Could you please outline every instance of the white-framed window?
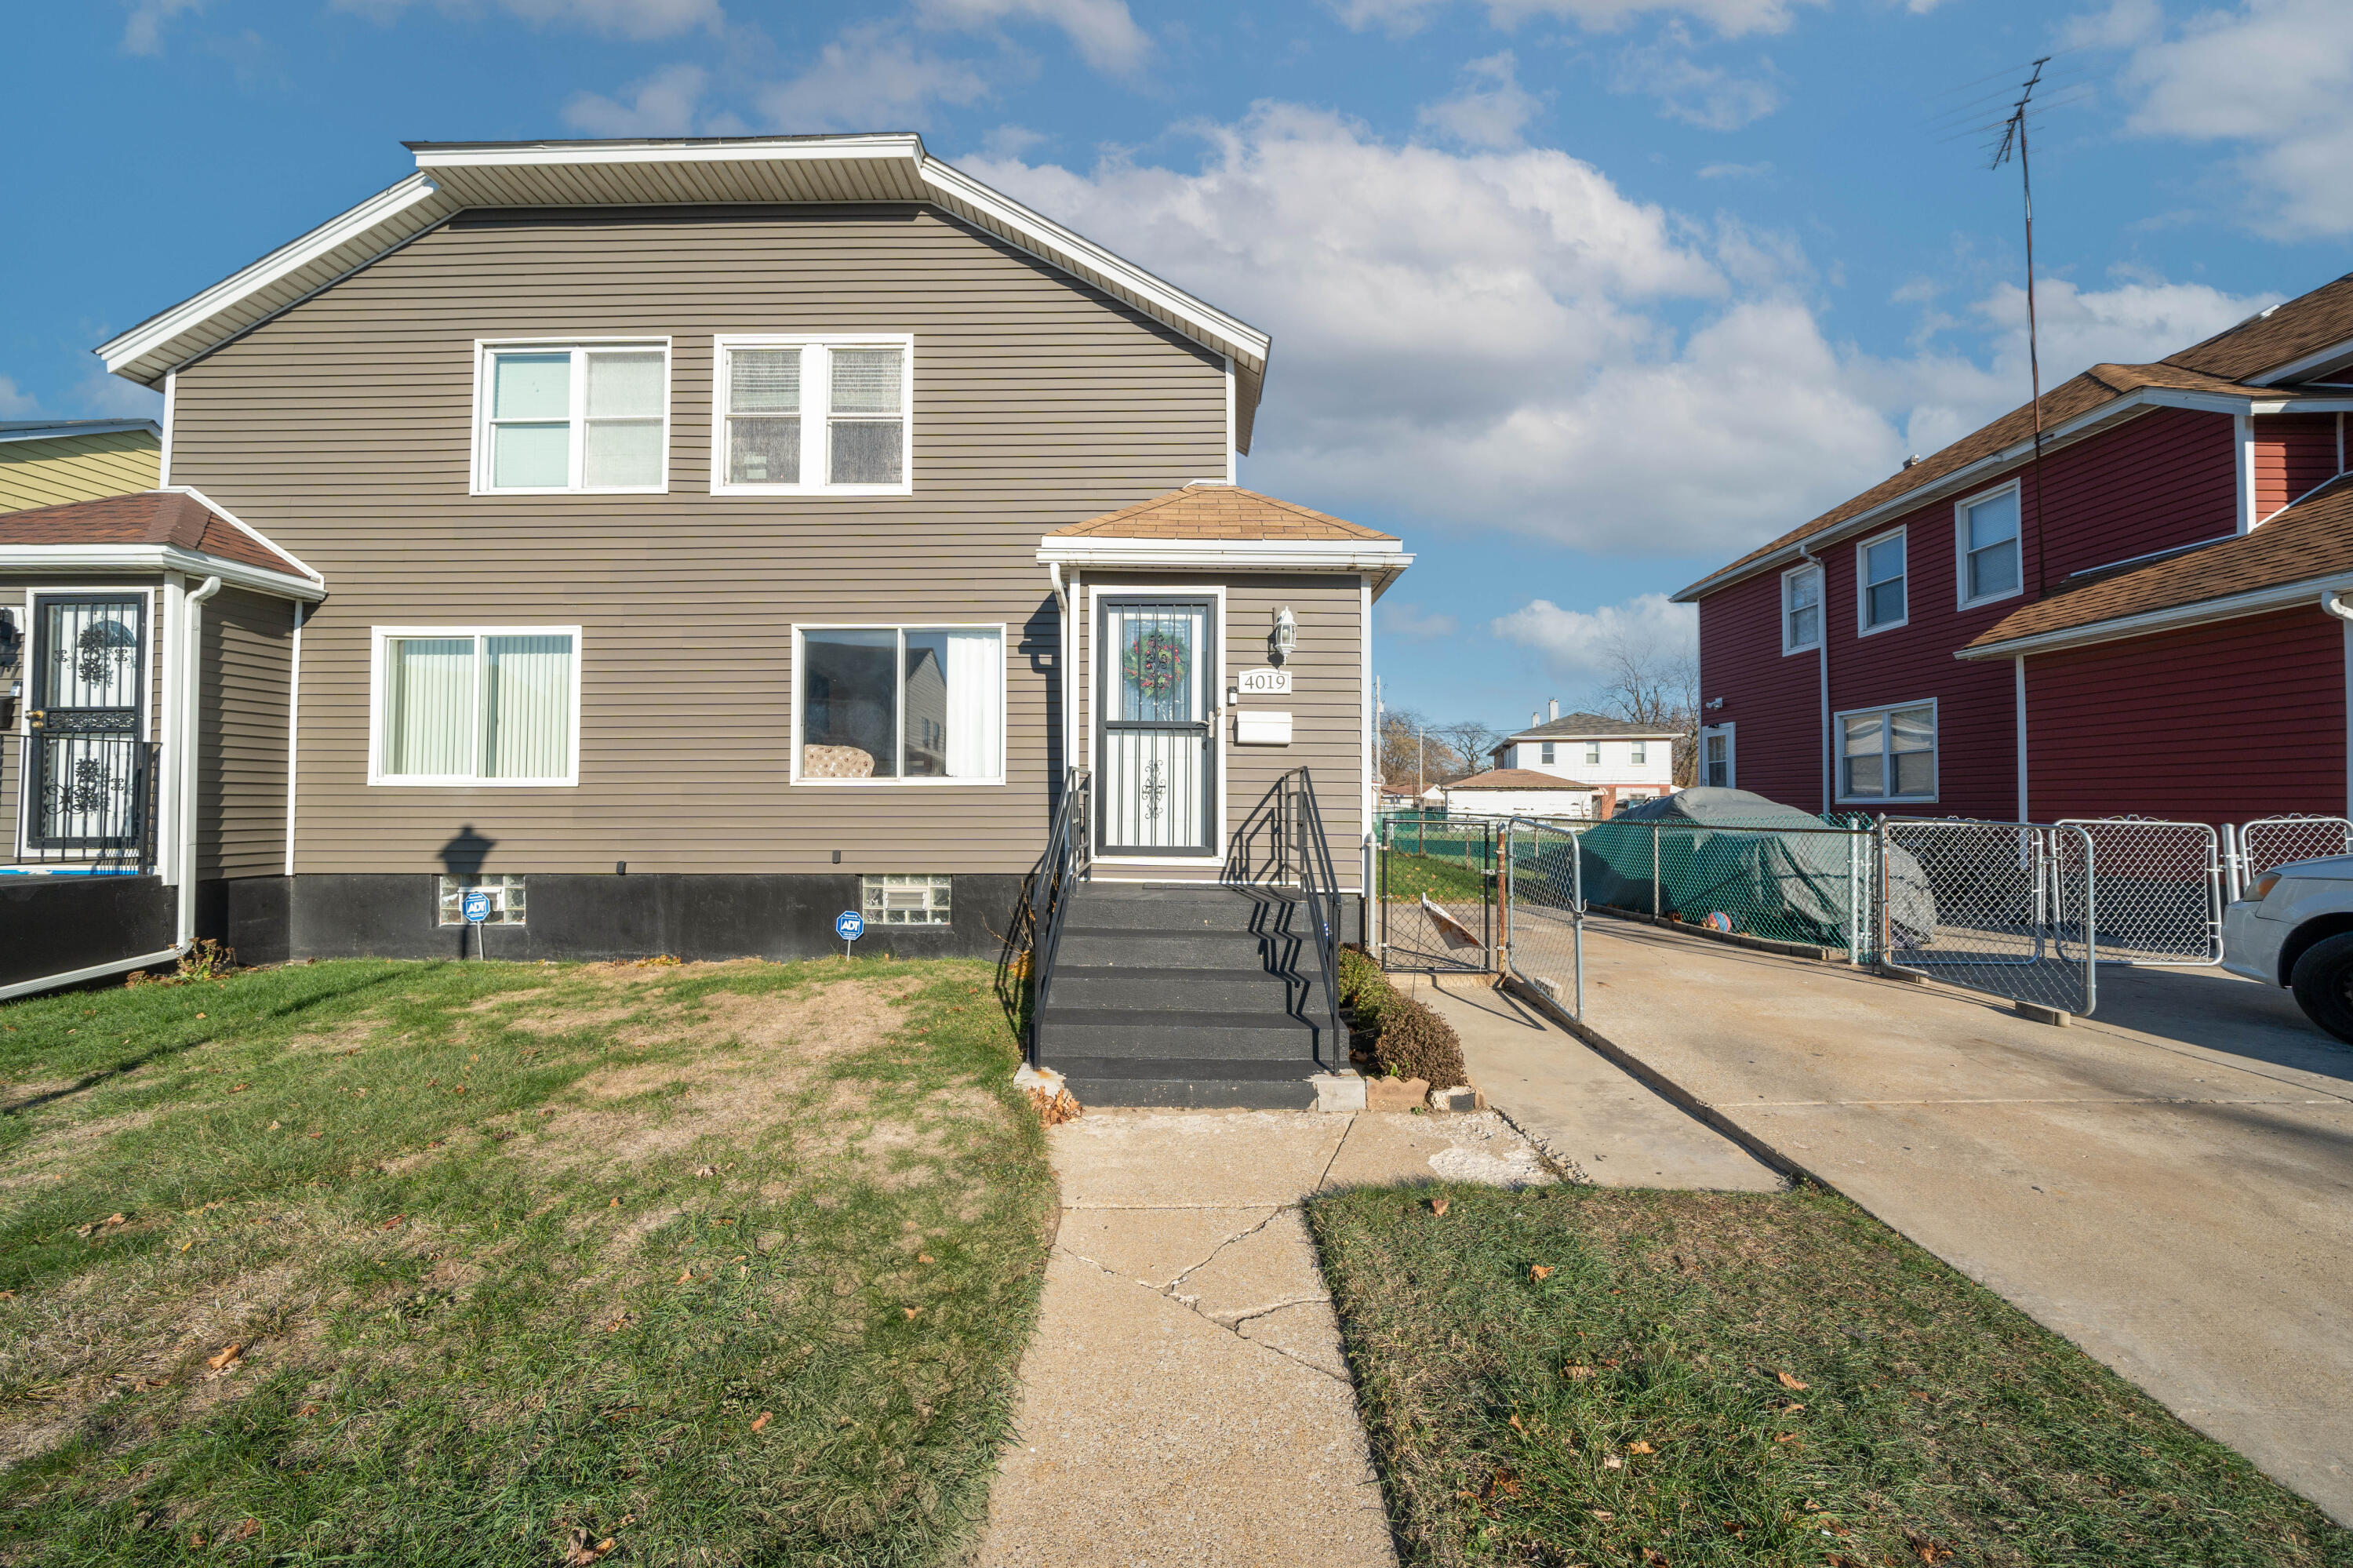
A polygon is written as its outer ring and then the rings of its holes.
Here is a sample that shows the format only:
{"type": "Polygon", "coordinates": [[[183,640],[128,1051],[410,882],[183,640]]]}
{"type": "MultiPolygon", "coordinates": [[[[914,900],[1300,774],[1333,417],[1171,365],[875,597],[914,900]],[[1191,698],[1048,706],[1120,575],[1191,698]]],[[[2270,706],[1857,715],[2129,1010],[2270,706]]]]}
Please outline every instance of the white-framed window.
{"type": "Polygon", "coordinates": [[[1556,743],[1547,741],[1540,744],[1540,759],[1544,765],[1552,765],[1556,763],[1556,743]]]}
{"type": "Polygon", "coordinates": [[[1646,766],[1646,741],[1638,739],[1630,742],[1630,761],[1632,766],[1646,766]]]}
{"type": "Polygon", "coordinates": [[[1585,761],[1588,766],[1600,764],[1601,759],[1601,744],[1597,741],[1588,741],[1585,747],[1585,761]]]}
{"type": "Polygon", "coordinates": [[[2020,485],[2014,481],[1996,490],[1956,503],[1957,572],[1960,609],[2013,597],[2022,592],[2020,485]]]}
{"type": "Polygon", "coordinates": [[[1936,705],[1933,700],[1921,704],[1839,714],[1839,799],[1849,801],[1933,801],[1938,795],[1936,705]]]}
{"type": "Polygon", "coordinates": [[[796,785],[935,784],[992,785],[1004,783],[1005,628],[1000,624],[797,625],[794,628],[794,730],[791,779],[796,785]]]}
{"type": "Polygon", "coordinates": [[[1858,545],[1856,552],[1858,596],[1859,636],[1905,625],[1908,620],[1908,603],[1905,531],[1900,528],[1858,545]]]}
{"type": "Polygon", "coordinates": [[[715,494],[812,493],[886,495],[912,493],[912,422],[913,341],[911,334],[808,335],[737,334],[715,338],[712,492],[715,494]]]}
{"type": "Polygon", "coordinates": [[[670,339],[478,342],[473,493],[663,493],[668,484],[670,339]]]}
{"type": "Polygon", "coordinates": [[[372,628],[370,784],[394,786],[573,786],[577,784],[581,630],[578,626],[381,627],[372,628]]]}
{"type": "Polygon", "coordinates": [[[1702,727],[1699,732],[1699,781],[1704,787],[1728,789],[1736,788],[1735,741],[1735,724],[1727,723],[1721,726],[1702,727]]]}
{"type": "Polygon", "coordinates": [[[1811,564],[1786,571],[1782,577],[1782,646],[1785,656],[1819,648],[1821,633],[1821,568],[1811,564]]]}

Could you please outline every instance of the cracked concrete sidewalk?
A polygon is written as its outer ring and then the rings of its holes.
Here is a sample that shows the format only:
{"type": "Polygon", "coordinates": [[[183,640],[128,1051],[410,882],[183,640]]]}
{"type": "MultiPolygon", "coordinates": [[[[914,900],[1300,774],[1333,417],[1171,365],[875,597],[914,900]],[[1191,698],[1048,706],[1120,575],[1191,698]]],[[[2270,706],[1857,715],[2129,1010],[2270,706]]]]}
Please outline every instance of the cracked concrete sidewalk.
{"type": "Polygon", "coordinates": [[[1394,1550],[1330,1301],[1300,1202],[1325,1187],[1445,1180],[1532,1185],[1555,1179],[1535,1150],[1500,1115],[1093,1111],[1049,1133],[1064,1209],[1048,1269],[1040,1327],[1022,1362],[1018,1439],[1005,1454],[978,1561],[990,1568],[1070,1568],[1082,1564],[1394,1564],[1394,1550]]]}

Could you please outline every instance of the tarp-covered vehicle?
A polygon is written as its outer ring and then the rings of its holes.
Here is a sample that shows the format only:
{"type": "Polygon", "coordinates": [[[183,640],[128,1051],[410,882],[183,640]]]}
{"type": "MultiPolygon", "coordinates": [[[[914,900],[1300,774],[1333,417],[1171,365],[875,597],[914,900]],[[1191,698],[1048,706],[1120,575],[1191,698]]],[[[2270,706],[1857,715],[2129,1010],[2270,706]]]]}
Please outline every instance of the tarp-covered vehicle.
{"type": "MultiPolygon", "coordinates": [[[[1846,948],[1856,936],[1865,950],[1876,948],[1873,851],[1871,839],[1823,828],[1865,824],[1862,817],[1837,823],[1745,790],[1697,787],[1630,807],[1579,834],[1584,895],[1589,906],[1609,906],[1717,925],[1743,934],[1814,946],[1846,948]],[[1859,915],[1863,929],[1850,931],[1859,915]]],[[[1925,945],[1936,930],[1936,899],[1918,860],[1900,848],[1889,845],[1886,883],[1893,938],[1898,948],[1925,945]]]]}

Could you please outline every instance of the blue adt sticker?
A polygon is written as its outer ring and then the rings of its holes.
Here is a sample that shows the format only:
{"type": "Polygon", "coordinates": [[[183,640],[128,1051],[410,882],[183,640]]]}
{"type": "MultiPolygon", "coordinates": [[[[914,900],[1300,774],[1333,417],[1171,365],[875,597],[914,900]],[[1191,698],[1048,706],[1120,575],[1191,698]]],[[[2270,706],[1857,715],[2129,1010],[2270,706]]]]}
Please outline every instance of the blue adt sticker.
{"type": "Polygon", "coordinates": [[[470,923],[480,924],[487,921],[493,910],[493,901],[490,893],[476,891],[462,895],[461,911],[465,919],[470,923]]]}
{"type": "Polygon", "coordinates": [[[834,927],[837,936],[847,942],[855,940],[862,936],[865,924],[862,915],[854,910],[845,910],[837,916],[834,927]]]}

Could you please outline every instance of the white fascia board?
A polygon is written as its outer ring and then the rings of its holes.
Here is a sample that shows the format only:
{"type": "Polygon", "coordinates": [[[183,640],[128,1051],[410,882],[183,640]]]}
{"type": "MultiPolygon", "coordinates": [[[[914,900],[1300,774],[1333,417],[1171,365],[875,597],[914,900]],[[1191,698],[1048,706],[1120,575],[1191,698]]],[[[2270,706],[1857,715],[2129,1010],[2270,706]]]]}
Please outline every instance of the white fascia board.
{"type": "Polygon", "coordinates": [[[1066,228],[946,164],[925,155],[920,174],[925,185],[967,205],[1004,225],[1017,240],[1049,262],[1067,269],[1073,260],[1160,309],[1198,335],[1262,370],[1271,348],[1271,337],[1066,228]]]}
{"type": "Polygon", "coordinates": [[[68,424],[0,431],[0,443],[31,440],[50,440],[142,430],[161,438],[161,429],[153,419],[132,419],[77,421],[68,424]]]}
{"type": "Polygon", "coordinates": [[[367,236],[373,228],[394,222],[404,213],[439,194],[437,184],[420,173],[409,176],[258,260],[206,291],[98,346],[97,351],[109,373],[118,372],[219,312],[340,248],[367,236]]]}
{"type": "Polygon", "coordinates": [[[2293,381],[2323,369],[2337,368],[2339,361],[2353,361],[2353,338],[2335,343],[2272,369],[2242,378],[2253,385],[2272,386],[2293,381]]]}
{"type": "Polygon", "coordinates": [[[437,168],[558,167],[581,165],[832,161],[853,159],[918,161],[925,156],[920,138],[913,133],[878,133],[822,138],[727,139],[705,143],[630,141],[412,147],[419,172],[437,168]]]}
{"type": "Polygon", "coordinates": [[[92,570],[178,572],[198,577],[218,576],[225,584],[249,588],[282,598],[315,602],[326,597],[323,585],[304,578],[167,545],[121,544],[113,545],[0,545],[0,572],[92,570]]]}
{"type": "Polygon", "coordinates": [[[2155,610],[1957,651],[1954,657],[1966,661],[2009,658],[2147,635],[2155,632],[2293,608],[2303,603],[2322,604],[2330,594],[2353,589],[2353,575],[2340,573],[2228,597],[2155,610]]]}
{"type": "MultiPolygon", "coordinates": [[[[1747,577],[1819,552],[1822,546],[1869,530],[1883,522],[1985,482],[1992,474],[2033,456],[2034,443],[2031,437],[1905,493],[1831,527],[1796,540],[1769,554],[1716,574],[1671,596],[1672,602],[1690,603],[1747,577]]],[[[2333,411],[2331,399],[2277,400],[2146,387],[2120,396],[2044,432],[2042,445],[2046,452],[2153,408],[2168,407],[2225,414],[2274,413],[2288,410],[2333,411]]]]}
{"type": "Polygon", "coordinates": [[[160,487],[169,492],[185,494],[197,501],[201,505],[268,549],[294,564],[323,591],[325,581],[323,575],[296,555],[268,536],[195,486],[176,485],[160,487]]]}
{"type": "Polygon", "coordinates": [[[1219,567],[1248,570],[1364,570],[1396,573],[1409,567],[1415,558],[1395,542],[1184,541],[1106,538],[1058,539],[1050,535],[1042,540],[1036,557],[1040,564],[1121,568],[1165,567],[1219,567]]]}

